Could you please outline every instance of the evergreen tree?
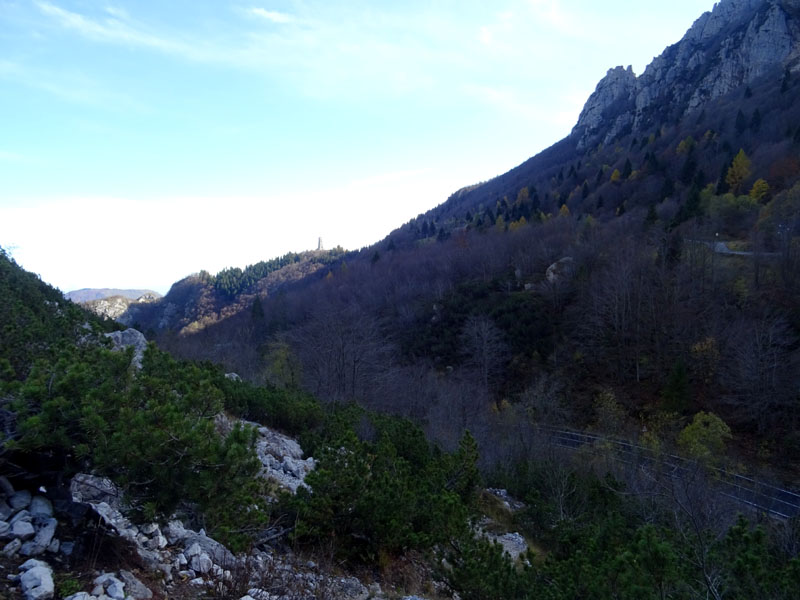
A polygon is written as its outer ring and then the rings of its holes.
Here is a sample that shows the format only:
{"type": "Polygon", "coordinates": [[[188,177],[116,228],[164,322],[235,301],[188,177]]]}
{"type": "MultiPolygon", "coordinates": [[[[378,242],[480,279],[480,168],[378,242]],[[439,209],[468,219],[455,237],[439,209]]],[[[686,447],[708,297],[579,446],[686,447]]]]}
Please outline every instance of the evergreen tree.
{"type": "Polygon", "coordinates": [[[740,109],[737,113],[736,117],[735,126],[736,130],[739,135],[743,134],[747,127],[747,120],[744,114],[740,109]]]}
{"type": "Polygon", "coordinates": [[[632,165],[629,158],[626,158],[621,176],[625,180],[629,178],[632,172],[632,165]]]}

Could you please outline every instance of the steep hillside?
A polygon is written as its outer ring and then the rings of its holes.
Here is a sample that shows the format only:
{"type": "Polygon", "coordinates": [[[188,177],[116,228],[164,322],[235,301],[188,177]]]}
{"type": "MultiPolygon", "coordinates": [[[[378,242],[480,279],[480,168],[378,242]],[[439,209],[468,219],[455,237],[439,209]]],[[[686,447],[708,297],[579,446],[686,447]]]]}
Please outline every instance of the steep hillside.
{"type": "MultiPolygon", "coordinates": [[[[734,428],[738,450],[753,466],[791,465],[800,452],[800,439],[796,434],[800,317],[797,289],[800,266],[800,125],[800,75],[794,74],[798,13],[793,2],[726,0],[698,20],[681,42],[667,49],[640,77],[615,69],[598,86],[571,135],[503,176],[459,191],[445,203],[398,229],[383,241],[273,293],[218,300],[215,318],[197,334],[180,322],[158,324],[152,331],[161,344],[182,356],[215,360],[255,381],[301,380],[308,390],[331,402],[355,401],[372,408],[404,414],[426,423],[428,435],[452,448],[465,427],[476,433],[487,465],[520,451],[521,440],[498,444],[508,418],[595,428],[635,438],[645,431],[667,444],[677,444],[677,432],[702,410],[715,412],[734,428]],[[779,52],[767,43],[778,26],[779,52]],[[726,73],[725,85],[707,88],[726,73]],[[674,98],[663,91],[676,84],[674,98]]],[[[174,314],[191,315],[198,302],[181,303],[175,295],[174,314]]],[[[184,281],[176,290],[199,288],[184,281]]]]}
{"type": "Polygon", "coordinates": [[[796,73],[800,48],[800,13],[796,2],[773,0],[724,0],[699,18],[679,42],[669,47],[637,77],[630,68],[617,67],[609,70],[587,102],[570,136],[498,178],[457,191],[448,201],[417,218],[393,234],[396,244],[437,235],[463,227],[493,225],[501,215],[505,226],[523,216],[529,222],[567,206],[574,217],[588,214],[602,218],[614,217],[619,209],[658,204],[666,200],[679,203],[687,201],[692,182],[702,186],[724,180],[724,171],[740,148],[744,148],[753,161],[753,176],[746,184],[766,176],[775,190],[785,189],[797,178],[796,149],[799,142],[796,73]],[[703,151],[690,156],[676,151],[679,143],[688,137],[704,145],[703,151]],[[608,185],[615,170],[625,175],[616,187],[608,185]],[[636,185],[625,185],[633,172],[636,185]]]}
{"type": "Polygon", "coordinates": [[[187,277],[173,284],[166,296],[152,301],[130,304],[124,312],[114,317],[124,324],[133,325],[154,335],[158,332],[169,331],[182,334],[200,331],[208,326],[229,318],[245,310],[258,311],[260,306],[257,301],[259,297],[271,296],[293,282],[313,275],[346,254],[340,247],[329,251],[322,250],[288,254],[281,257],[247,266],[244,270],[236,267],[225,269],[214,276],[205,271],[187,277]]]}
{"type": "Polygon", "coordinates": [[[5,378],[24,379],[36,359],[56,356],[63,348],[73,344],[79,338],[116,328],[113,324],[100,322],[93,314],[65,299],[61,293],[42,281],[35,275],[20,269],[13,259],[0,247],[0,317],[2,340],[0,347],[0,370],[5,378]]]}

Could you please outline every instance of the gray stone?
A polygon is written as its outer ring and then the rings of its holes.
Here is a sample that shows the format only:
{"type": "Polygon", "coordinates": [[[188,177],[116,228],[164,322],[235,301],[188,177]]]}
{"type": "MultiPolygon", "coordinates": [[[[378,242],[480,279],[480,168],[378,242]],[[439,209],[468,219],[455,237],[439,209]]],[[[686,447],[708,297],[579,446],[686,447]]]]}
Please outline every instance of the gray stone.
{"type": "Polygon", "coordinates": [[[3,555],[10,558],[16,554],[20,550],[22,543],[20,539],[14,539],[5,545],[2,551],[3,555]]]}
{"type": "MultiPolygon", "coordinates": [[[[184,548],[192,548],[194,544],[198,545],[202,551],[206,553],[212,560],[215,563],[225,567],[236,564],[236,558],[227,548],[215,540],[201,533],[191,533],[184,541],[184,548]]],[[[183,553],[190,559],[190,554],[186,551],[183,553]]]]}
{"type": "Polygon", "coordinates": [[[93,600],[90,594],[82,591],[67,597],[63,600],[93,600]]]}
{"type": "Polygon", "coordinates": [[[30,505],[31,499],[31,493],[26,490],[22,490],[15,493],[9,497],[8,502],[12,509],[16,511],[20,510],[25,509],[30,505]]]}
{"type": "Polygon", "coordinates": [[[23,543],[19,551],[22,556],[37,556],[43,554],[46,548],[36,543],[32,540],[23,543]]]}
{"type": "Polygon", "coordinates": [[[53,517],[53,507],[51,502],[44,496],[38,495],[32,498],[30,505],[28,509],[31,515],[43,515],[47,517],[53,517]]]}
{"type": "Polygon", "coordinates": [[[366,600],[369,596],[369,591],[356,577],[349,577],[335,580],[335,584],[336,596],[344,600],[366,600]]]}
{"type": "Polygon", "coordinates": [[[103,573],[97,577],[93,580],[93,584],[101,586],[105,589],[111,583],[121,581],[112,573],[103,573]]]}
{"type": "Polygon", "coordinates": [[[154,570],[158,569],[160,564],[164,563],[164,559],[159,552],[147,549],[140,546],[137,546],[136,550],[138,555],[149,569],[154,570]]]}
{"type": "Polygon", "coordinates": [[[513,560],[517,559],[528,551],[528,546],[526,541],[521,534],[515,532],[513,533],[506,533],[496,538],[504,550],[513,560]]]}
{"type": "Polygon", "coordinates": [[[161,532],[159,525],[156,523],[151,523],[149,524],[145,524],[140,527],[140,531],[147,536],[151,536],[157,533],[160,534],[161,532]]]}
{"type": "Polygon", "coordinates": [[[191,568],[195,571],[201,573],[205,574],[209,572],[213,566],[213,562],[209,556],[204,552],[199,554],[192,557],[190,563],[191,568]]]}
{"type": "Polygon", "coordinates": [[[8,522],[4,521],[0,521],[0,540],[5,539],[10,539],[11,537],[10,530],[11,526],[8,522]]]}
{"type": "Polygon", "coordinates": [[[105,334],[105,336],[111,339],[114,345],[115,350],[125,349],[129,347],[133,347],[134,351],[130,366],[136,370],[141,370],[143,357],[145,351],[147,347],[147,341],[144,335],[136,329],[130,328],[123,331],[118,331],[105,334]]]}
{"type": "Polygon", "coordinates": [[[195,542],[186,548],[183,554],[187,558],[191,558],[198,555],[202,553],[202,549],[199,543],[195,542]]]}
{"type": "Polygon", "coordinates": [[[185,539],[190,534],[184,527],[181,521],[174,520],[169,522],[163,532],[169,543],[170,544],[174,544],[185,539]]]}
{"type": "Polygon", "coordinates": [[[74,542],[64,542],[60,544],[60,549],[61,553],[65,556],[71,556],[74,550],[74,542]]]}
{"type": "Polygon", "coordinates": [[[113,483],[110,479],[87,474],[79,473],[73,477],[70,483],[70,490],[72,495],[73,501],[97,504],[103,502],[116,509],[120,508],[122,493],[113,483]]]}
{"type": "Polygon", "coordinates": [[[58,553],[60,548],[60,541],[57,539],[53,539],[47,548],[47,551],[51,553],[58,553]]]}
{"type": "Polygon", "coordinates": [[[190,584],[200,586],[205,585],[205,581],[202,577],[198,577],[189,581],[190,584]]]}
{"type": "Polygon", "coordinates": [[[36,531],[30,521],[20,520],[14,522],[11,528],[11,533],[14,537],[24,541],[34,537],[36,531]]]}
{"type": "Polygon", "coordinates": [[[32,522],[32,517],[27,510],[21,510],[14,515],[9,522],[10,526],[19,521],[32,522]]]}
{"type": "Polygon", "coordinates": [[[53,598],[55,592],[52,571],[48,565],[40,561],[33,561],[29,560],[19,568],[25,571],[20,578],[20,582],[23,593],[27,600],[48,600],[53,598]],[[28,567],[25,565],[34,565],[28,567]]]}
{"type": "Polygon", "coordinates": [[[153,592],[129,571],[122,570],[119,572],[121,580],[125,583],[125,587],[127,594],[135,600],[148,600],[153,597],[153,592]]]}
{"type": "Polygon", "coordinates": [[[29,570],[33,568],[39,567],[50,568],[47,562],[36,559],[29,559],[22,563],[19,567],[19,571],[25,571],[29,570]]]}
{"type": "Polygon", "coordinates": [[[125,592],[125,584],[118,580],[117,580],[110,583],[105,589],[106,595],[115,600],[125,600],[126,595],[125,592]]]}
{"type": "Polygon", "coordinates": [[[122,536],[128,539],[135,540],[138,531],[122,513],[117,509],[105,502],[98,503],[90,503],[92,507],[104,521],[108,525],[112,527],[122,536]]]}
{"type": "Polygon", "coordinates": [[[38,530],[33,541],[45,548],[50,544],[54,537],[58,522],[53,518],[49,518],[45,522],[38,530]]]}
{"type": "Polygon", "coordinates": [[[168,542],[166,538],[159,532],[145,543],[146,548],[153,550],[162,549],[166,547],[168,542]]]}

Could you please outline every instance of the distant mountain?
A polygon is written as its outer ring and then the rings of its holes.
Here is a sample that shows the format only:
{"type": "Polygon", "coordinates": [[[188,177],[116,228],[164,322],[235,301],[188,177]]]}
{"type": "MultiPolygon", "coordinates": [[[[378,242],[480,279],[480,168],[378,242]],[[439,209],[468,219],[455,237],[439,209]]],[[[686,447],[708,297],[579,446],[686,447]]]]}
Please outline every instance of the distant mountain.
{"type": "Polygon", "coordinates": [[[148,302],[129,303],[125,310],[120,311],[124,303],[118,299],[110,309],[114,312],[113,318],[124,324],[155,332],[169,330],[184,332],[195,332],[245,310],[257,310],[259,299],[271,296],[289,284],[325,270],[326,266],[341,259],[346,253],[340,246],[334,249],[289,253],[281,257],[240,268],[227,268],[214,275],[204,271],[189,276],[173,284],[167,295],[148,302]]]}
{"type": "Polygon", "coordinates": [[[136,300],[144,297],[156,299],[160,298],[161,294],[152,290],[144,289],[127,289],[105,288],[84,288],[82,289],[70,291],[64,294],[66,298],[74,302],[79,303],[87,302],[115,296],[119,296],[127,299],[136,300]]]}

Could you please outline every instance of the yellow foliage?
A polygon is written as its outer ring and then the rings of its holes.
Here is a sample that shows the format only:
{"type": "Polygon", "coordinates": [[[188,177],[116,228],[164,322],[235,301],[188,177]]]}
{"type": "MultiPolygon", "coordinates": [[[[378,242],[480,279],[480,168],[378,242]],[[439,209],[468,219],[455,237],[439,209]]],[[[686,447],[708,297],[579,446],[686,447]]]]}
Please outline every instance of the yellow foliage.
{"type": "Polygon", "coordinates": [[[559,210],[559,217],[569,217],[571,213],[569,209],[566,205],[567,204],[562,204],[560,209],[559,210]]]}
{"type": "Polygon", "coordinates": [[[760,203],[767,195],[770,190],[770,186],[763,178],[759,178],[761,179],[756,180],[751,189],[749,193],[750,198],[760,203]]]}
{"type": "Polygon", "coordinates": [[[738,194],[740,188],[743,182],[750,176],[751,168],[751,162],[742,148],[740,149],[729,168],[726,177],[726,183],[730,186],[731,190],[734,194],[738,194]]]}
{"type": "Polygon", "coordinates": [[[694,148],[696,143],[693,137],[690,135],[679,143],[676,149],[676,154],[685,154],[690,152],[694,148]]]}
{"type": "Polygon", "coordinates": [[[713,413],[708,413],[701,411],[694,416],[692,423],[682,430],[678,438],[678,444],[687,455],[703,462],[718,462],[724,452],[726,443],[732,438],[731,430],[725,422],[713,413]]]}
{"type": "Polygon", "coordinates": [[[509,226],[509,231],[515,231],[527,224],[527,221],[524,216],[519,219],[519,220],[512,222],[509,226]]]}
{"type": "Polygon", "coordinates": [[[618,169],[614,169],[610,178],[611,183],[612,182],[619,182],[621,179],[621,173],[618,169]]]}

